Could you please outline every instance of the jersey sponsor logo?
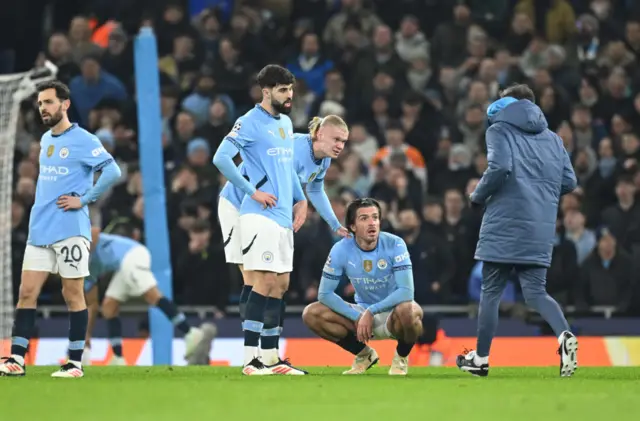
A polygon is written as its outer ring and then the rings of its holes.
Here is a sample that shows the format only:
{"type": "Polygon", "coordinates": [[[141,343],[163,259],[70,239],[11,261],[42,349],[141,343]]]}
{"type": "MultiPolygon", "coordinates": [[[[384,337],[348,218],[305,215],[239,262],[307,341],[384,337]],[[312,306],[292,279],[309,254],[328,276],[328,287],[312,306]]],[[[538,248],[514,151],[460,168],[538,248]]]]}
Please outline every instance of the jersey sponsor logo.
{"type": "Polygon", "coordinates": [[[366,272],[370,272],[372,270],[373,266],[373,262],[370,260],[364,260],[363,263],[363,268],[366,272]]]}
{"type": "Polygon", "coordinates": [[[60,166],[53,166],[41,165],[40,168],[40,174],[51,175],[68,175],[69,173],[69,169],[68,167],[60,166]]]}
{"type": "Polygon", "coordinates": [[[59,155],[61,159],[65,159],[69,156],[69,152],[68,148],[64,147],[60,150],[59,155]]]}
{"type": "Polygon", "coordinates": [[[53,154],[55,149],[54,145],[49,145],[47,149],[47,157],[51,157],[53,154]]]}
{"type": "Polygon", "coordinates": [[[387,263],[385,259],[379,259],[377,263],[377,267],[382,270],[386,269],[387,267],[387,263]]]}
{"type": "Polygon", "coordinates": [[[275,147],[276,148],[271,148],[267,150],[267,155],[272,156],[292,156],[293,154],[293,148],[289,148],[275,147]]]}
{"type": "Polygon", "coordinates": [[[394,261],[397,263],[398,263],[404,260],[409,257],[409,253],[408,251],[400,255],[394,257],[394,261]]]}
{"type": "Polygon", "coordinates": [[[103,146],[98,148],[94,149],[91,153],[93,157],[97,157],[98,156],[104,152],[106,152],[106,151],[103,146]]]}

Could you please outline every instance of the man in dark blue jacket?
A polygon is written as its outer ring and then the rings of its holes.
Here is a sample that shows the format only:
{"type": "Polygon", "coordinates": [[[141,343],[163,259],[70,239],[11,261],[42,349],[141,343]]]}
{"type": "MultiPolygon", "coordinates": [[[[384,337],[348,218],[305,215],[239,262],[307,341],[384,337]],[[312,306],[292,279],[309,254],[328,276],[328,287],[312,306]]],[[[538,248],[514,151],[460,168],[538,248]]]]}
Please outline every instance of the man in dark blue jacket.
{"type": "Polygon", "coordinates": [[[470,198],[473,204],[485,207],[475,258],[483,263],[483,277],[479,313],[477,349],[457,358],[458,367],[475,375],[487,376],[489,367],[488,359],[491,343],[497,329],[499,303],[504,289],[513,274],[518,277],[526,303],[541,314],[558,336],[561,376],[571,376],[577,367],[577,339],[572,333],[559,305],[546,293],[546,274],[550,265],[556,229],[556,219],[560,196],[575,190],[577,182],[569,157],[560,138],[550,130],[541,109],[534,104],[535,96],[527,85],[515,85],[502,92],[501,98],[488,108],[489,127],[486,133],[488,167],[470,198]]]}

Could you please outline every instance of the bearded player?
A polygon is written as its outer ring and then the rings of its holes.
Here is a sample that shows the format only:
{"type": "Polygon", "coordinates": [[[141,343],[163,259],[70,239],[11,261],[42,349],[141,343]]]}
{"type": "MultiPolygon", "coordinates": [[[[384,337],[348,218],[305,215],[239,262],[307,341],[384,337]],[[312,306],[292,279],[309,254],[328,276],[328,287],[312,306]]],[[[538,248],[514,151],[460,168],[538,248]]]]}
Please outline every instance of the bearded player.
{"type": "Polygon", "coordinates": [[[276,65],[268,65],[259,72],[257,81],[262,90],[262,102],[237,120],[231,131],[223,140],[212,161],[227,179],[245,194],[239,209],[239,220],[233,235],[239,235],[242,249],[242,263],[246,278],[253,280],[253,288],[247,300],[244,324],[244,363],[242,371],[244,375],[268,375],[272,374],[303,375],[308,373],[294,367],[286,360],[281,360],[275,346],[260,357],[258,351],[261,334],[268,333],[270,343],[278,344],[279,336],[278,330],[282,298],[289,285],[289,278],[293,262],[293,235],[302,225],[306,217],[307,201],[294,167],[294,144],[293,127],[289,117],[292,101],[295,78],[287,69],[276,65]],[[233,159],[239,152],[243,161],[242,171],[234,164],[233,159]]]}
{"type": "Polygon", "coordinates": [[[104,148],[97,137],[69,121],[67,114],[70,104],[70,93],[68,87],[60,82],[54,81],[38,85],[38,106],[43,123],[51,129],[42,136],[39,163],[39,172],[34,202],[29,221],[29,235],[24,257],[20,290],[12,333],[11,355],[0,366],[0,376],[25,376],[24,358],[35,323],[37,299],[44,284],[50,274],[59,274],[62,279],[62,292],[69,311],[69,360],[53,373],[51,377],[66,378],[78,378],[84,376],[82,361],[88,317],[84,294],[83,281],[89,274],[89,261],[91,234],[88,205],[98,199],[122,174],[113,158],[104,148]],[[94,186],[94,176],[97,171],[102,173],[94,186]]]}
{"type": "MultiPolygon", "coordinates": [[[[329,115],[323,118],[314,117],[309,124],[309,134],[294,134],[294,167],[301,183],[305,188],[308,197],[315,209],[335,233],[343,237],[349,235],[347,229],[343,227],[335,215],[324,189],[324,177],[332,159],[337,158],[342,151],[349,136],[348,126],[340,116],[329,115]]],[[[226,262],[239,265],[244,283],[239,302],[241,320],[245,320],[246,303],[253,286],[253,280],[248,277],[242,266],[242,248],[239,238],[239,207],[245,194],[228,181],[221,192],[218,209],[220,223],[224,240],[226,262]]],[[[267,313],[265,317],[265,327],[261,334],[261,352],[268,359],[274,359],[269,353],[277,353],[278,344],[274,337],[282,334],[285,311],[285,301],[277,299],[267,301],[267,313]],[[280,325],[273,326],[273,316],[276,311],[280,312],[280,325]],[[280,303],[280,310],[274,307],[280,303]]]]}

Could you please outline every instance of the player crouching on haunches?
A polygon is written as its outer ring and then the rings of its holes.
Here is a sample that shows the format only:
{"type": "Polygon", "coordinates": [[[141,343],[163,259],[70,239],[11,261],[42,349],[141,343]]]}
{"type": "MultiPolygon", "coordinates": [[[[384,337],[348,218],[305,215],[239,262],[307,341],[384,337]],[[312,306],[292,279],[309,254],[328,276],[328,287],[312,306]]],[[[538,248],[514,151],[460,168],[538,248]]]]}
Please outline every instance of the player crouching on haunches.
{"type": "Polygon", "coordinates": [[[92,228],[92,247],[90,261],[90,277],[85,280],[86,299],[89,310],[89,320],[85,343],[84,364],[90,363],[89,352],[92,331],[98,312],[98,289],[96,283],[98,278],[109,272],[113,273],[102,304],[102,313],[107,323],[108,333],[113,353],[110,364],[120,366],[127,365],[123,356],[122,339],[122,327],[119,315],[120,305],[132,297],[142,297],[149,305],[157,307],[185,336],[185,358],[190,365],[209,365],[209,355],[212,341],[216,334],[216,327],[208,323],[203,324],[200,328],[191,326],[187,321],[185,315],[179,311],[172,301],[163,296],[157,285],[157,281],[151,271],[151,258],[148,248],[132,238],[139,237],[139,233],[127,224],[123,224],[118,228],[123,235],[101,233],[97,227],[92,228]]]}
{"type": "Polygon", "coordinates": [[[324,267],[318,293],[319,301],[308,305],[303,312],[303,322],[314,332],[321,337],[335,343],[356,356],[352,368],[342,374],[362,374],[378,362],[378,355],[374,349],[367,345],[370,339],[397,339],[398,343],[389,373],[391,375],[406,375],[408,371],[408,356],[413,346],[422,332],[422,309],[414,300],[414,286],[411,260],[405,243],[400,237],[380,231],[380,219],[381,211],[379,203],[373,199],[365,198],[352,201],[347,208],[346,223],[354,237],[345,238],[334,245],[324,267]],[[355,304],[347,303],[334,292],[343,276],[347,277],[355,289],[355,304]]]}

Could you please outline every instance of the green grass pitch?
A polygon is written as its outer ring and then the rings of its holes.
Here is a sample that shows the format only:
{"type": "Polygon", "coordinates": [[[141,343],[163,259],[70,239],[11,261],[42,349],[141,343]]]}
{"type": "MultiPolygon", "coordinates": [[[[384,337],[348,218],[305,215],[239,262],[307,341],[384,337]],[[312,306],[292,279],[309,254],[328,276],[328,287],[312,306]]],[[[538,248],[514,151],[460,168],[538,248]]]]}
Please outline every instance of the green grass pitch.
{"type": "Polygon", "coordinates": [[[615,421],[640,419],[640,368],[579,368],[573,378],[558,378],[558,368],[493,368],[488,378],[475,378],[454,368],[411,368],[409,377],[403,378],[387,376],[385,367],[377,367],[360,376],[342,376],[340,368],[310,368],[311,376],[289,377],[285,376],[243,377],[239,368],[199,367],[87,367],[84,379],[55,379],[48,377],[55,367],[29,367],[25,378],[0,378],[0,419],[52,421],[74,419],[95,421],[118,420],[128,421],[195,420],[236,421],[297,420],[350,420],[458,420],[525,421],[586,420],[615,421]]]}

